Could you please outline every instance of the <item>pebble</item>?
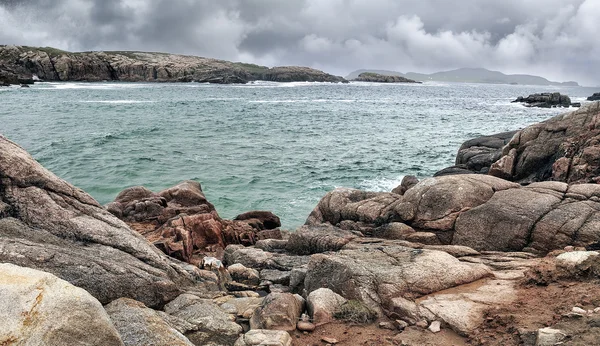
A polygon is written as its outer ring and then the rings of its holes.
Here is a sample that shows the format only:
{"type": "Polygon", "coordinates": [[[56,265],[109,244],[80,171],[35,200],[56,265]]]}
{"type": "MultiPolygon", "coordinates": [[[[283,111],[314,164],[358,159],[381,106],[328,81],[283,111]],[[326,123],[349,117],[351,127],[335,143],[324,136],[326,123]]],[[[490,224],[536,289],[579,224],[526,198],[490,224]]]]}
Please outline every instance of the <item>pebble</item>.
{"type": "Polygon", "coordinates": [[[393,322],[380,322],[379,324],[379,328],[384,329],[392,330],[396,330],[397,329],[393,322]]]}
{"type": "Polygon", "coordinates": [[[565,251],[570,252],[574,251],[574,246],[566,246],[564,249],[565,251]]]}
{"type": "Polygon", "coordinates": [[[587,311],[579,307],[573,307],[572,310],[573,313],[582,314],[582,315],[587,314],[587,311]]]}
{"type": "Polygon", "coordinates": [[[594,309],[593,312],[596,313],[600,313],[600,307],[598,307],[594,309]]]}
{"type": "Polygon", "coordinates": [[[306,332],[310,332],[314,331],[316,327],[315,324],[312,323],[307,321],[299,321],[297,324],[297,329],[300,331],[306,332]]]}
{"type": "Polygon", "coordinates": [[[425,320],[420,320],[422,321],[419,321],[415,324],[416,326],[424,329],[428,327],[429,323],[425,320]]]}
{"type": "Polygon", "coordinates": [[[337,339],[329,337],[322,337],[321,340],[329,344],[337,344],[339,341],[337,339]]]}
{"type": "Polygon", "coordinates": [[[441,323],[438,321],[433,321],[429,326],[429,330],[434,333],[440,332],[441,328],[441,323]]]}
{"type": "Polygon", "coordinates": [[[403,330],[409,326],[410,325],[406,322],[402,320],[396,320],[395,323],[398,330],[403,330]]]}

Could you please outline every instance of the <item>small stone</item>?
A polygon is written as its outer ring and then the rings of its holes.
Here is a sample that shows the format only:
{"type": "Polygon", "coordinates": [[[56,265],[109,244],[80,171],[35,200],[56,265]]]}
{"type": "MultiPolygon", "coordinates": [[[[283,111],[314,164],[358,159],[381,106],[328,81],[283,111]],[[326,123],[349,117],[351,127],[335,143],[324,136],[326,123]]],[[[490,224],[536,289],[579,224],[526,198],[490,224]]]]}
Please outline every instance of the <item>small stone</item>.
{"type": "Polygon", "coordinates": [[[429,323],[425,320],[420,320],[422,321],[418,321],[415,325],[418,327],[425,329],[428,327],[429,323]]]}
{"type": "Polygon", "coordinates": [[[310,332],[314,331],[316,327],[313,323],[306,321],[301,321],[297,323],[297,329],[304,332],[310,332]]]}
{"type": "Polygon", "coordinates": [[[553,346],[562,341],[567,337],[561,330],[553,329],[548,327],[544,328],[538,330],[538,334],[536,346],[553,346]]]}
{"type": "Polygon", "coordinates": [[[337,339],[329,337],[322,337],[321,339],[322,341],[327,343],[330,344],[337,344],[339,341],[337,339]]]}
{"type": "Polygon", "coordinates": [[[566,246],[564,249],[565,251],[570,252],[574,251],[574,246],[566,246]]]}
{"type": "Polygon", "coordinates": [[[573,307],[572,310],[573,313],[580,314],[584,315],[587,314],[587,311],[579,307],[573,307]]]}
{"type": "Polygon", "coordinates": [[[395,323],[398,330],[403,330],[409,326],[409,325],[406,321],[400,320],[396,320],[395,323]]]}
{"type": "Polygon", "coordinates": [[[593,313],[600,313],[600,307],[596,307],[598,308],[593,309],[593,313]]]}
{"type": "Polygon", "coordinates": [[[436,333],[440,331],[441,329],[441,323],[438,321],[433,321],[429,326],[429,328],[428,328],[431,332],[436,333]]]}
{"type": "Polygon", "coordinates": [[[397,329],[393,322],[380,322],[379,324],[379,328],[384,329],[392,330],[396,330],[397,329]]]}

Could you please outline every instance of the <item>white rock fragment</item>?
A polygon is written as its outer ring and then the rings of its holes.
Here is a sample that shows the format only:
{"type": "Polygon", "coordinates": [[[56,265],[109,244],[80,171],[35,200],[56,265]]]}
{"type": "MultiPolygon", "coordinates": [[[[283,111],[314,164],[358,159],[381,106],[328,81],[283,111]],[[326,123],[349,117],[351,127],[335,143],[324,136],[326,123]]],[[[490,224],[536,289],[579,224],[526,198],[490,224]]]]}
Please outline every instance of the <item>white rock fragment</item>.
{"type": "Polygon", "coordinates": [[[438,321],[433,321],[429,326],[429,330],[434,333],[440,332],[441,328],[441,323],[438,321]]]}

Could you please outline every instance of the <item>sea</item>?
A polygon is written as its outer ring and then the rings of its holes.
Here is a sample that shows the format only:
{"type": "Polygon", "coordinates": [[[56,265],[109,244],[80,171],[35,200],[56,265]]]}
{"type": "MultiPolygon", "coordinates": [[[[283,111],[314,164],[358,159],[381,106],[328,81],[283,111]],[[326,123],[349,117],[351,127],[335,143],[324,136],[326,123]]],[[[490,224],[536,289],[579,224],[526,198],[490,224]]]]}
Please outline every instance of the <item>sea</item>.
{"type": "Polygon", "coordinates": [[[156,192],[188,179],[200,182],[204,192],[222,217],[230,218],[249,210],[270,210],[281,218],[284,229],[294,229],[303,224],[310,212],[327,192],[340,186],[373,191],[392,191],[406,174],[425,178],[454,163],[456,152],[464,141],[480,136],[522,128],[569,110],[528,108],[511,102],[517,97],[540,92],[558,92],[569,95],[574,102],[585,102],[585,98],[600,90],[592,88],[450,83],[386,84],[353,82],[348,84],[257,82],[245,85],[130,83],[117,82],[87,83],[62,82],[58,83],[37,83],[29,88],[11,87],[0,88],[0,133],[23,147],[44,166],[60,177],[88,192],[101,204],[109,203],[125,188],[141,184],[156,192]]]}

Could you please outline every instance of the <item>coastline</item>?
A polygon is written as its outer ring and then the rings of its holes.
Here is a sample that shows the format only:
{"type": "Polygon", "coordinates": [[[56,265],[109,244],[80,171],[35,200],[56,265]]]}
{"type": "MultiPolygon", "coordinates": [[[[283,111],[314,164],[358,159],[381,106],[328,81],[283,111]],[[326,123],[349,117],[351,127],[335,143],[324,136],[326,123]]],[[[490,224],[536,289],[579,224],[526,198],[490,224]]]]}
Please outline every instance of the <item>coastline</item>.
{"type": "MultiPolygon", "coordinates": [[[[598,319],[600,302],[593,299],[600,276],[599,247],[600,194],[596,180],[600,168],[595,144],[599,135],[600,103],[596,102],[500,138],[502,145],[492,143],[496,137],[473,140],[459,151],[464,169],[488,167],[486,174],[456,174],[424,179],[408,178],[392,192],[371,192],[341,188],[326,193],[302,227],[292,232],[281,230],[279,217],[267,211],[250,211],[230,220],[222,219],[196,182],[186,182],[157,193],[141,187],[126,189],[112,203],[102,208],[93,198],[47,171],[16,144],[0,136],[0,231],[0,261],[47,272],[87,290],[81,294],[94,303],[95,326],[105,334],[92,344],[132,344],[133,340],[177,340],[183,345],[253,345],[256,338],[286,345],[320,338],[345,345],[344,327],[361,320],[369,334],[381,329],[385,332],[363,340],[388,344],[418,344],[424,340],[436,346],[449,342],[494,345],[539,344],[545,340],[568,340],[581,345],[598,337],[597,328],[580,329],[598,319]],[[149,333],[131,326],[133,320],[142,325],[160,325],[160,330],[149,333]],[[486,158],[464,154],[475,149],[486,158]],[[218,323],[203,323],[205,318],[218,323]]],[[[0,270],[30,280],[40,274],[4,266],[0,270]]],[[[44,299],[62,299],[59,288],[47,286],[44,299]]],[[[32,336],[19,328],[8,330],[15,337],[25,339],[32,336]]],[[[36,330],[47,330],[49,321],[39,315],[36,330]]],[[[76,333],[76,327],[57,322],[63,333],[76,333]]],[[[0,286],[12,294],[21,280],[0,286]]],[[[9,311],[5,317],[11,320],[23,319],[9,311]]]]}

